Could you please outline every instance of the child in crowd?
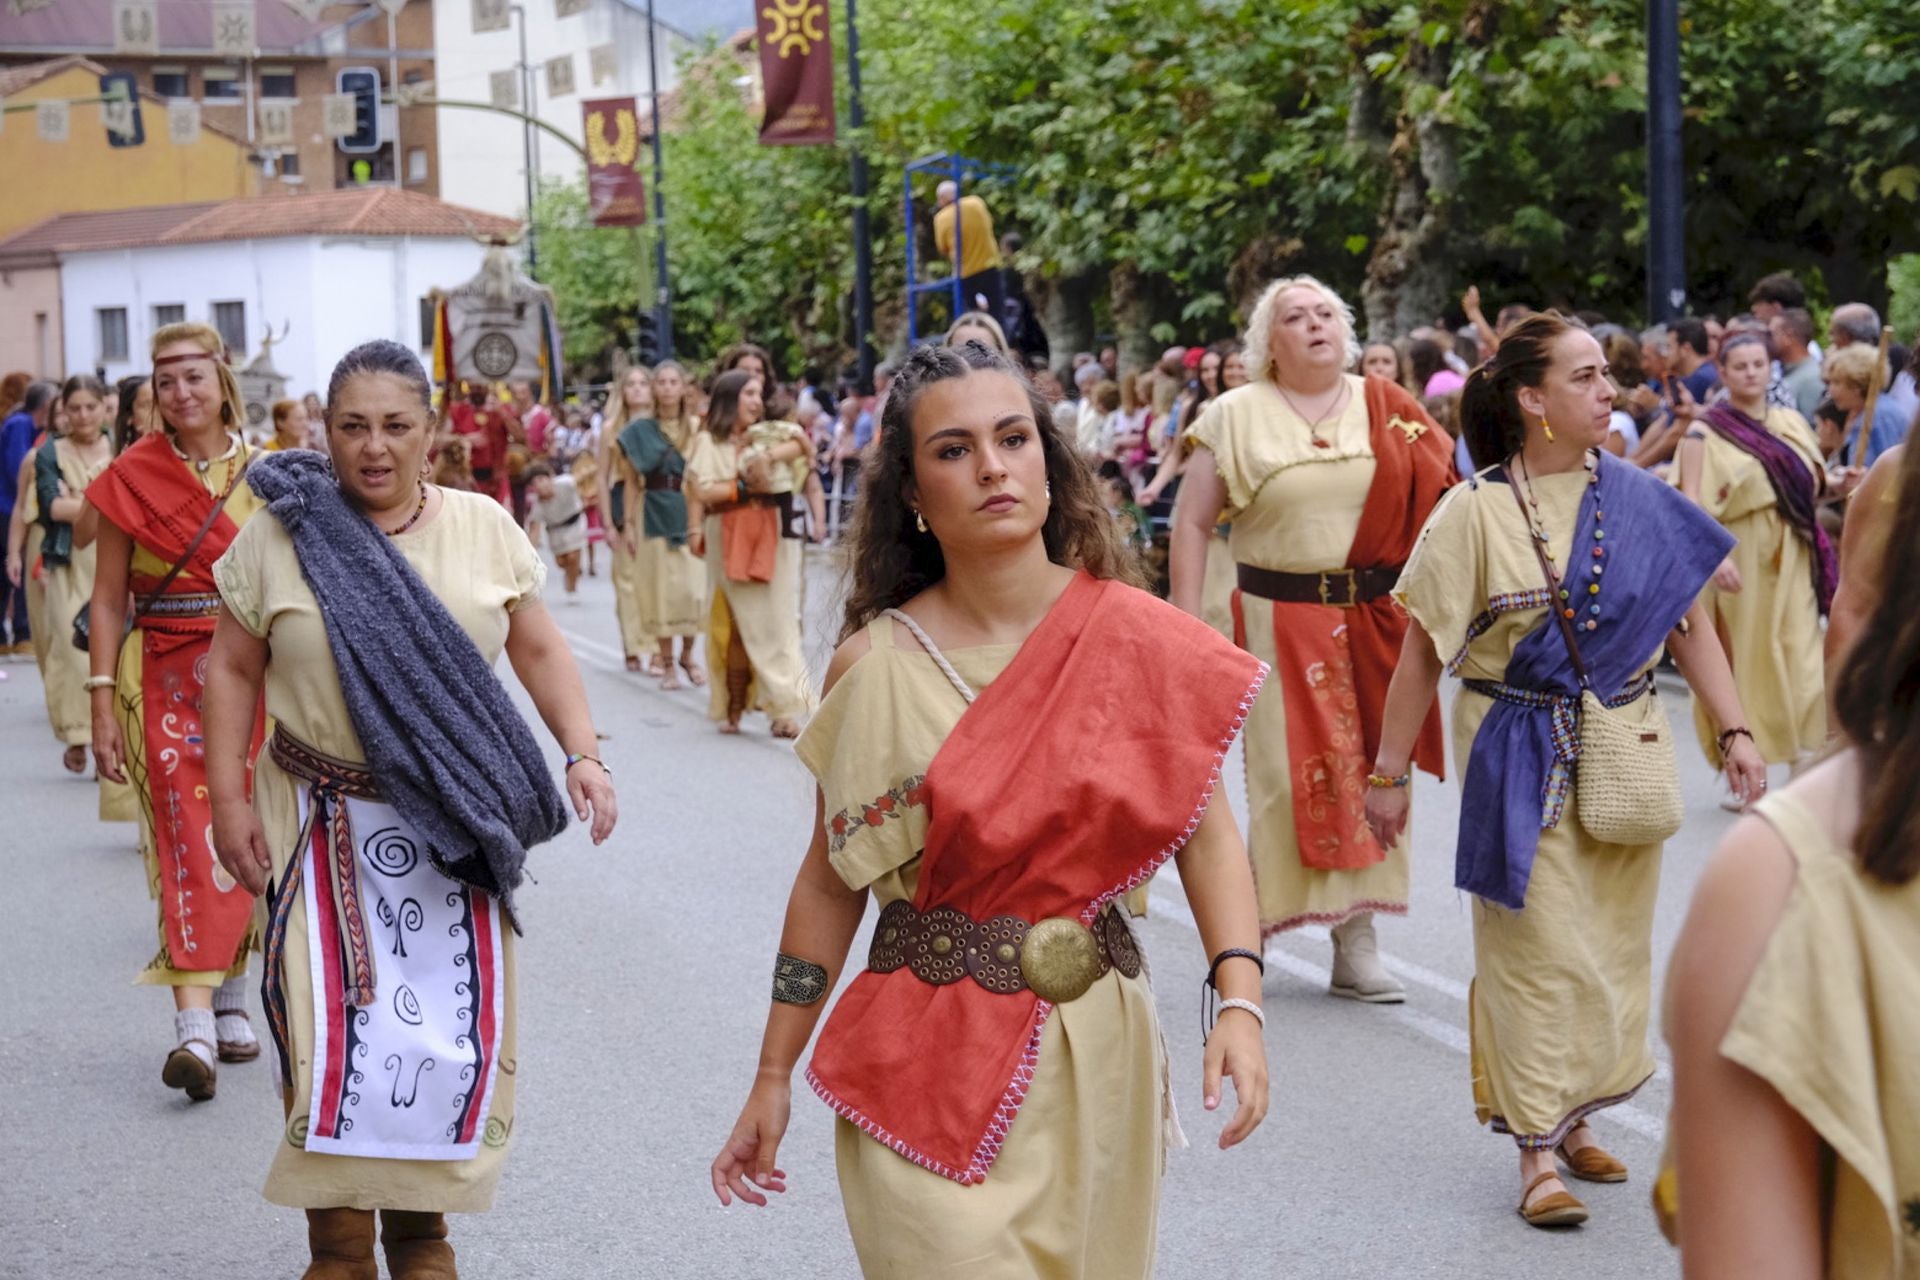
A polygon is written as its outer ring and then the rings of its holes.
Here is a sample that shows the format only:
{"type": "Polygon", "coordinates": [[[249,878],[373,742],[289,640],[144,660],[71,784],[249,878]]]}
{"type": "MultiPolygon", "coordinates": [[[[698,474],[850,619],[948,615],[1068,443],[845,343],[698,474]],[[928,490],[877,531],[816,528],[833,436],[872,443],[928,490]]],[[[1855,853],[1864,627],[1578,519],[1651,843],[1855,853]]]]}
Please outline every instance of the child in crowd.
{"type": "Polygon", "coordinates": [[[570,599],[575,596],[581,569],[581,554],[587,543],[586,507],[574,478],[570,474],[555,475],[546,463],[535,463],[527,470],[528,498],[527,535],[537,549],[545,531],[555,562],[564,574],[565,589],[570,599]]]}

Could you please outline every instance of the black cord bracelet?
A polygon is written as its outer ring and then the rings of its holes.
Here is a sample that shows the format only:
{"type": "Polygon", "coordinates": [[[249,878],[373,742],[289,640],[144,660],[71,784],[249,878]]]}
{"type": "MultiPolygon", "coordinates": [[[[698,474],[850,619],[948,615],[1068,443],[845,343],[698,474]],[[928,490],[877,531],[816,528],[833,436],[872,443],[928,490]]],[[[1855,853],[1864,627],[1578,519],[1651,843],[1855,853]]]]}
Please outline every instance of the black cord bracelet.
{"type": "Polygon", "coordinates": [[[1219,994],[1216,982],[1217,972],[1222,963],[1230,959],[1239,958],[1252,961],[1264,977],[1264,959],[1258,952],[1243,948],[1229,948],[1221,952],[1213,958],[1207,975],[1203,982],[1202,1003],[1202,1023],[1203,1043],[1209,1038],[1219,1012],[1219,994]]]}

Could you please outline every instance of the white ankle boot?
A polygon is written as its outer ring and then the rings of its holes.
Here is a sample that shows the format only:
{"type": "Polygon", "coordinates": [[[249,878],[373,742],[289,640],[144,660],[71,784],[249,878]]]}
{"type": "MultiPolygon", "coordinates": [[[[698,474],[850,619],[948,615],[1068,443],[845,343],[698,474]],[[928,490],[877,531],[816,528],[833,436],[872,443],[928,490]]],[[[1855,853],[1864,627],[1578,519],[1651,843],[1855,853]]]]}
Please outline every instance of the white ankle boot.
{"type": "Polygon", "coordinates": [[[1405,1001],[1405,989],[1386,969],[1380,959],[1371,913],[1359,913],[1332,929],[1333,955],[1330,995],[1371,1003],[1399,1003],[1405,1001]]]}

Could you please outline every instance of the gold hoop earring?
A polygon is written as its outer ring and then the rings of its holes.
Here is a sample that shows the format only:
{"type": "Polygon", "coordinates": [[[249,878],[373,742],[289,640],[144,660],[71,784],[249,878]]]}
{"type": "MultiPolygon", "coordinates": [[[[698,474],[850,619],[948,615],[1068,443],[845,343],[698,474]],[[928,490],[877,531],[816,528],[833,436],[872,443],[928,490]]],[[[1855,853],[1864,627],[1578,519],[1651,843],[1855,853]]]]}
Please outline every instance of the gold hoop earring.
{"type": "Polygon", "coordinates": [[[929,528],[922,513],[916,509],[915,512],[915,523],[917,531],[922,534],[929,533],[929,528]]]}
{"type": "Polygon", "coordinates": [[[1548,443],[1554,442],[1555,438],[1551,430],[1549,422],[1543,415],[1541,422],[1542,430],[1548,443]]]}

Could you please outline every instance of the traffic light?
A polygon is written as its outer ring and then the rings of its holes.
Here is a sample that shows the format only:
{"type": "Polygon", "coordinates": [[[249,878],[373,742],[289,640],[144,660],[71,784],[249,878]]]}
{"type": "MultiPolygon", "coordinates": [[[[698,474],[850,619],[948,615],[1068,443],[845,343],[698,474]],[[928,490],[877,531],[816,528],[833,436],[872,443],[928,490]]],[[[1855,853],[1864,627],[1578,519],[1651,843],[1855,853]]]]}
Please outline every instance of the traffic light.
{"type": "Polygon", "coordinates": [[[383,144],[380,134],[380,77],[378,71],[367,66],[341,69],[337,74],[336,91],[343,94],[352,94],[355,99],[355,127],[353,133],[338,139],[339,150],[351,154],[378,152],[383,144]]]}
{"type": "Polygon", "coordinates": [[[99,75],[98,81],[101,98],[115,100],[101,104],[110,147],[121,148],[141,146],[145,139],[139,92],[134,78],[130,73],[118,72],[99,75]]]}
{"type": "Polygon", "coordinates": [[[639,314],[636,350],[638,363],[650,367],[660,362],[663,357],[657,318],[651,310],[639,314]]]}

